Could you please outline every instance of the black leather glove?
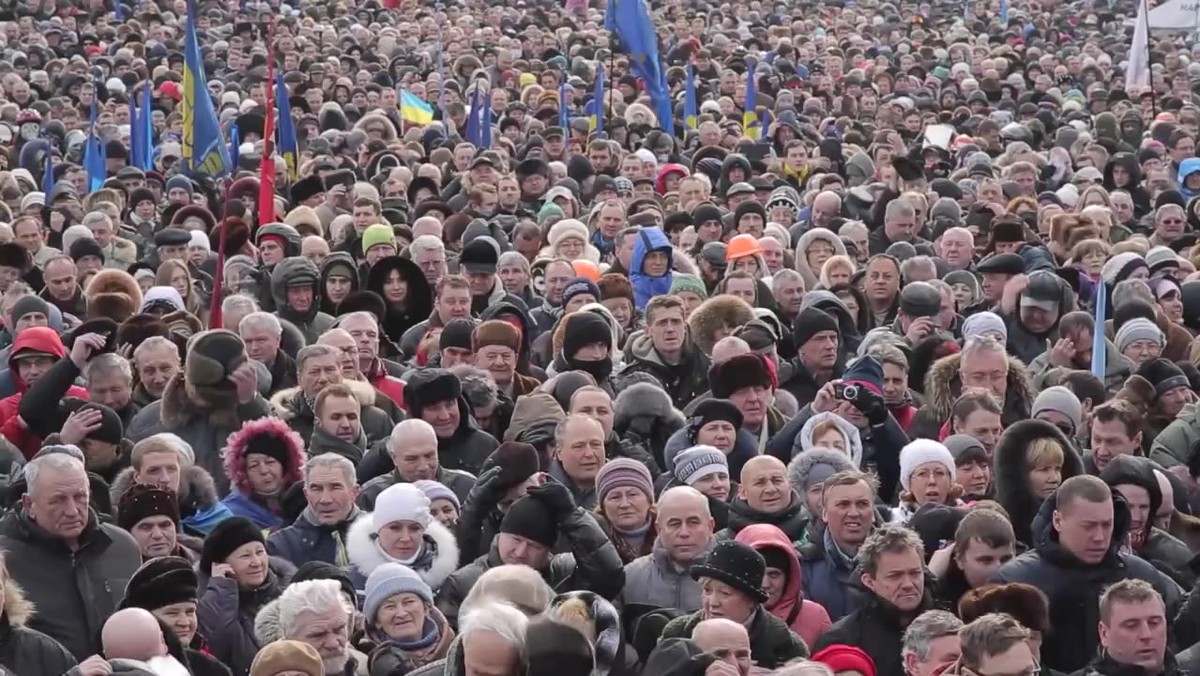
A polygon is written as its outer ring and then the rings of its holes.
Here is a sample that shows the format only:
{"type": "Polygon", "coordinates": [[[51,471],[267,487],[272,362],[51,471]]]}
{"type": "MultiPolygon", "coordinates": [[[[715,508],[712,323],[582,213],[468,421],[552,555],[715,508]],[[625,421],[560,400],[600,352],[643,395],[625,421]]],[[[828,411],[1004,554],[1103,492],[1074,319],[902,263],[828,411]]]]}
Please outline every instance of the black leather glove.
{"type": "Polygon", "coordinates": [[[502,468],[497,465],[480,474],[468,495],[467,502],[480,506],[493,506],[497,504],[507,490],[502,485],[500,480],[502,468]]]}
{"type": "Polygon", "coordinates": [[[555,481],[551,480],[540,486],[528,489],[528,495],[542,502],[551,513],[560,521],[566,518],[576,510],[576,503],[569,489],[565,486],[555,481]]]}
{"type": "Polygon", "coordinates": [[[889,413],[883,397],[861,387],[858,397],[854,403],[855,407],[865,416],[872,427],[883,425],[887,420],[889,413]]]}

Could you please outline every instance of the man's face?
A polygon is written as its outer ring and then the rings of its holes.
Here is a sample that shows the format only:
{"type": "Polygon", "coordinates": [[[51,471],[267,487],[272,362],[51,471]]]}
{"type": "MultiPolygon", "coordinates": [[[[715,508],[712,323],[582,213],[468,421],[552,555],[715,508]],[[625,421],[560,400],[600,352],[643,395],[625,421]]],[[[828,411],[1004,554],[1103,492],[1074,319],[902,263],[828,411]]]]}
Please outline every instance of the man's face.
{"type": "Polygon", "coordinates": [[[522,536],[506,533],[500,533],[497,543],[502,563],[509,565],[525,565],[541,571],[549,563],[550,551],[546,546],[522,536]]]}
{"type": "Polygon", "coordinates": [[[996,570],[1014,557],[1014,546],[1010,543],[1002,546],[994,547],[976,538],[971,538],[962,552],[955,554],[955,560],[971,588],[975,588],[988,584],[996,570]]]}
{"type": "Polygon", "coordinates": [[[878,597],[903,611],[910,612],[915,610],[921,605],[924,589],[924,567],[921,554],[913,548],[902,551],[886,551],[881,554],[874,574],[866,572],[862,573],[862,583],[878,597]]]}
{"type": "Polygon", "coordinates": [[[576,413],[590,417],[599,422],[606,439],[612,433],[615,415],[611,398],[605,392],[590,390],[575,393],[570,402],[570,413],[576,413]]]}
{"type": "Polygon", "coordinates": [[[176,525],[169,516],[161,515],[156,515],[144,518],[136,523],[130,532],[137,543],[144,560],[170,555],[174,552],[176,545],[176,525]]]}
{"type": "Polygon", "coordinates": [[[87,381],[89,400],[93,403],[99,403],[118,411],[128,405],[132,395],[132,385],[130,379],[118,372],[101,375],[95,375],[87,381]]]}
{"type": "Polygon", "coordinates": [[[1103,471],[1112,460],[1119,455],[1137,455],[1141,445],[1141,435],[1140,431],[1130,437],[1124,423],[1119,420],[1112,420],[1104,421],[1093,417],[1090,435],[1094,461],[1098,471],[1103,471]]]}
{"type": "Polygon", "coordinates": [[[685,330],[683,308],[660,308],[655,311],[647,329],[653,345],[660,355],[676,356],[683,348],[683,343],[686,332],[685,330]]]}
{"type": "Polygon", "coordinates": [[[678,565],[687,565],[703,553],[713,532],[713,519],[707,514],[706,504],[698,499],[672,500],[661,507],[656,517],[659,537],[671,560],[678,565]]]}
{"type": "Polygon", "coordinates": [[[444,400],[424,407],[421,412],[421,418],[433,426],[439,438],[450,438],[457,430],[460,423],[460,413],[458,401],[454,400],[444,400]]]}
{"type": "Polygon", "coordinates": [[[751,668],[751,651],[749,635],[744,627],[726,625],[718,628],[707,627],[702,631],[697,631],[695,635],[697,646],[706,654],[713,656],[720,663],[726,664],[734,668],[738,676],[749,676],[751,668]]]}
{"type": "Polygon", "coordinates": [[[920,660],[916,653],[905,651],[904,656],[905,673],[909,676],[931,676],[936,672],[940,672],[945,666],[957,662],[961,654],[961,646],[957,634],[952,634],[935,638],[929,642],[927,660],[920,660]]]}
{"type": "Polygon", "coordinates": [[[338,356],[334,354],[312,356],[306,361],[299,374],[299,383],[302,390],[306,395],[313,397],[328,385],[342,382],[342,376],[338,356]]]}
{"type": "Polygon", "coordinates": [[[489,632],[480,632],[464,637],[462,641],[464,669],[465,676],[516,676],[521,672],[520,663],[520,651],[495,633],[489,632]]]}
{"type": "Polygon", "coordinates": [[[301,314],[309,312],[313,305],[314,299],[314,295],[313,286],[298,286],[288,287],[286,292],[288,305],[294,311],[301,314]]]}
{"type": "Polygon", "coordinates": [[[560,263],[548,265],[544,280],[545,292],[545,296],[553,304],[561,303],[563,291],[573,276],[573,270],[570,265],[560,263]]]}
{"type": "Polygon", "coordinates": [[[892,261],[884,258],[880,258],[873,261],[867,268],[866,292],[869,299],[880,302],[889,301],[894,298],[899,289],[899,272],[892,261]]]}
{"type": "Polygon", "coordinates": [[[166,386],[170,381],[180,370],[180,361],[176,348],[161,347],[149,350],[138,356],[136,363],[139,381],[149,394],[155,398],[160,398],[166,386]]]}
{"type": "Polygon", "coordinates": [[[22,498],[22,504],[32,521],[56,538],[73,541],[81,535],[89,520],[89,485],[87,476],[82,467],[66,469],[47,469],[39,473],[29,491],[22,498]]]}
{"type": "Polygon", "coordinates": [[[260,255],[263,265],[270,266],[277,265],[285,256],[284,248],[273,238],[263,239],[259,247],[260,255]]]}
{"type": "Polygon", "coordinates": [[[309,644],[320,654],[326,673],[340,673],[344,669],[349,657],[349,614],[343,607],[336,612],[319,614],[311,611],[301,611],[294,622],[294,635],[286,637],[309,644]]]}
{"type": "Polygon", "coordinates": [[[276,335],[273,331],[255,328],[245,328],[240,331],[242,339],[246,347],[247,355],[252,359],[269,366],[275,361],[280,345],[281,335],[276,335]]]}
{"type": "Polygon", "coordinates": [[[1114,522],[1114,508],[1111,499],[1100,502],[1091,502],[1082,498],[1075,498],[1065,505],[1060,504],[1053,514],[1053,525],[1059,536],[1059,541],[1068,552],[1086,564],[1093,565],[1100,563],[1108,552],[1112,537],[1114,522]]]}
{"type": "Polygon", "coordinates": [[[853,484],[834,486],[824,490],[822,518],[835,541],[843,547],[856,547],[862,543],[870,532],[873,524],[872,504],[874,499],[873,491],[867,483],[861,481],[853,484]]]}
{"type": "Polygon", "coordinates": [[[837,359],[839,340],[838,331],[820,331],[814,335],[799,348],[800,361],[810,370],[820,372],[833,370],[837,359]]]}
{"type": "Polygon", "coordinates": [[[150,485],[179,494],[181,466],[178,453],[170,452],[147,452],[142,456],[140,469],[134,468],[134,483],[150,485]]]}
{"type": "Polygon", "coordinates": [[[390,453],[396,470],[401,478],[408,482],[412,482],[420,480],[436,480],[439,468],[438,451],[438,442],[436,436],[424,434],[413,434],[406,438],[399,448],[393,448],[390,453]]]}
{"type": "Polygon", "coordinates": [[[1113,488],[1125,499],[1130,518],[1128,529],[1130,543],[1137,552],[1143,544],[1147,525],[1153,517],[1150,511],[1150,496],[1148,491],[1143,487],[1131,484],[1119,484],[1113,488]]]}
{"type": "Polygon", "coordinates": [[[1167,623],[1163,602],[1157,597],[1138,602],[1116,602],[1111,604],[1108,619],[1102,619],[1099,625],[1099,636],[1101,645],[1118,664],[1141,667],[1147,673],[1158,673],[1162,672],[1167,642],[1167,623]]]}
{"type": "Polygon", "coordinates": [[[755,385],[741,388],[730,395],[730,400],[742,413],[744,425],[757,430],[765,419],[769,400],[772,392],[769,388],[755,385]]]}
{"type": "Polygon", "coordinates": [[[791,505],[792,493],[786,474],[786,468],[780,463],[772,463],[761,461],[742,469],[742,482],[739,487],[739,495],[751,508],[766,513],[777,513],[791,505]]]}
{"type": "Polygon", "coordinates": [[[38,381],[54,364],[56,360],[52,357],[46,356],[27,356],[19,359],[17,363],[17,372],[22,381],[27,387],[32,385],[38,381]]]}
{"type": "Polygon", "coordinates": [[[454,319],[466,318],[470,317],[471,301],[471,289],[445,287],[437,298],[436,308],[442,322],[446,323],[454,319]]]}
{"type": "Polygon", "coordinates": [[[603,429],[599,423],[591,420],[576,420],[568,421],[561,437],[556,440],[556,456],[568,476],[579,484],[588,485],[594,483],[596,476],[606,461],[603,429]]]}
{"type": "Polygon", "coordinates": [[[357,347],[360,367],[364,371],[371,366],[378,355],[379,343],[378,325],[371,319],[360,317],[352,317],[342,323],[342,328],[347,331],[354,340],[357,347]]]}
{"type": "Polygon", "coordinates": [[[1008,363],[1004,354],[997,352],[982,350],[972,356],[970,360],[965,360],[961,372],[962,388],[980,387],[989,390],[1003,403],[1007,388],[1008,363]]]}
{"type": "Polygon", "coordinates": [[[329,396],[324,399],[318,423],[326,432],[347,443],[355,443],[359,438],[361,427],[361,407],[356,399],[349,397],[341,397],[329,396]]]}
{"type": "Polygon", "coordinates": [[[35,222],[25,220],[18,224],[14,229],[15,241],[32,254],[37,253],[42,244],[42,228],[35,222]]]}
{"type": "Polygon", "coordinates": [[[44,274],[47,288],[53,299],[63,302],[67,302],[73,299],[77,289],[75,264],[66,261],[57,261],[45,267],[44,274]]]}
{"type": "Polygon", "coordinates": [[[309,470],[305,484],[304,491],[308,504],[315,514],[319,523],[323,525],[334,525],[347,520],[359,492],[358,486],[337,467],[319,466],[309,470]]]}

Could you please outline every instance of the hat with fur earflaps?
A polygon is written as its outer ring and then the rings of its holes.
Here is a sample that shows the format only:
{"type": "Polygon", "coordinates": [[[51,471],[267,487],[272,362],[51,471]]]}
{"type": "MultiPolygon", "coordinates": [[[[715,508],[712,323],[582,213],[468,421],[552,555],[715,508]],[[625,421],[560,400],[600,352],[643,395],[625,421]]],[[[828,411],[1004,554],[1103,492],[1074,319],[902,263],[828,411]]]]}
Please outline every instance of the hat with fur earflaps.
{"type": "Polygon", "coordinates": [[[143,296],[139,285],[131,275],[123,270],[105,269],[93,276],[85,292],[88,298],[88,318],[107,317],[119,322],[123,322],[136,313],[142,304],[143,296]]]}

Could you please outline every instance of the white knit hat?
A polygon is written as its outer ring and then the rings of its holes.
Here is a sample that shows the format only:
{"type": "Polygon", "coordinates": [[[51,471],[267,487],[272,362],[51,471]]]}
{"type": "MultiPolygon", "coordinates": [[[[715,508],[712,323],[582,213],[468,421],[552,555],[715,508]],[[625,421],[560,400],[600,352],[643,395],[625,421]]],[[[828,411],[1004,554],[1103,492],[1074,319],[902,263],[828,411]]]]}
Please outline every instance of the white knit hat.
{"type": "Polygon", "coordinates": [[[411,484],[404,483],[393,485],[380,493],[375,502],[375,509],[372,515],[372,529],[377,533],[390,523],[398,521],[409,521],[419,524],[423,529],[428,527],[432,519],[430,508],[431,501],[421,489],[411,484]]]}
{"type": "Polygon", "coordinates": [[[911,474],[920,466],[927,463],[938,462],[945,466],[951,478],[955,476],[955,464],[952,454],[942,443],[929,439],[916,439],[903,447],[900,453],[900,478],[903,489],[908,491],[911,474]]]}
{"type": "Polygon", "coordinates": [[[573,237],[587,243],[589,238],[587,226],[580,221],[575,219],[564,219],[554,224],[549,230],[547,240],[551,247],[557,247],[560,242],[569,237],[573,237]]]}
{"type": "Polygon", "coordinates": [[[1002,341],[1007,342],[1007,326],[999,315],[989,311],[973,313],[964,320],[961,329],[964,342],[971,337],[983,335],[989,333],[999,333],[1002,341]]]}

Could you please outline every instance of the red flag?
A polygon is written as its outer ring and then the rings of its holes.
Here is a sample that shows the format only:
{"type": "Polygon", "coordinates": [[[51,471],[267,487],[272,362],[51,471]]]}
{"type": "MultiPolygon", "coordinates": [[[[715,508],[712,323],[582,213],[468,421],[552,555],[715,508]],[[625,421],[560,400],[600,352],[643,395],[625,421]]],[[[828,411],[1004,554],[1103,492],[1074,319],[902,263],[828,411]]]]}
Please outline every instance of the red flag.
{"type": "Polygon", "coordinates": [[[274,205],[275,179],[276,174],[274,161],[275,143],[275,89],[274,84],[273,23],[268,28],[266,42],[267,54],[267,76],[264,88],[266,103],[263,142],[263,151],[260,169],[260,189],[258,201],[259,213],[258,222],[259,226],[275,221],[274,205]]]}

